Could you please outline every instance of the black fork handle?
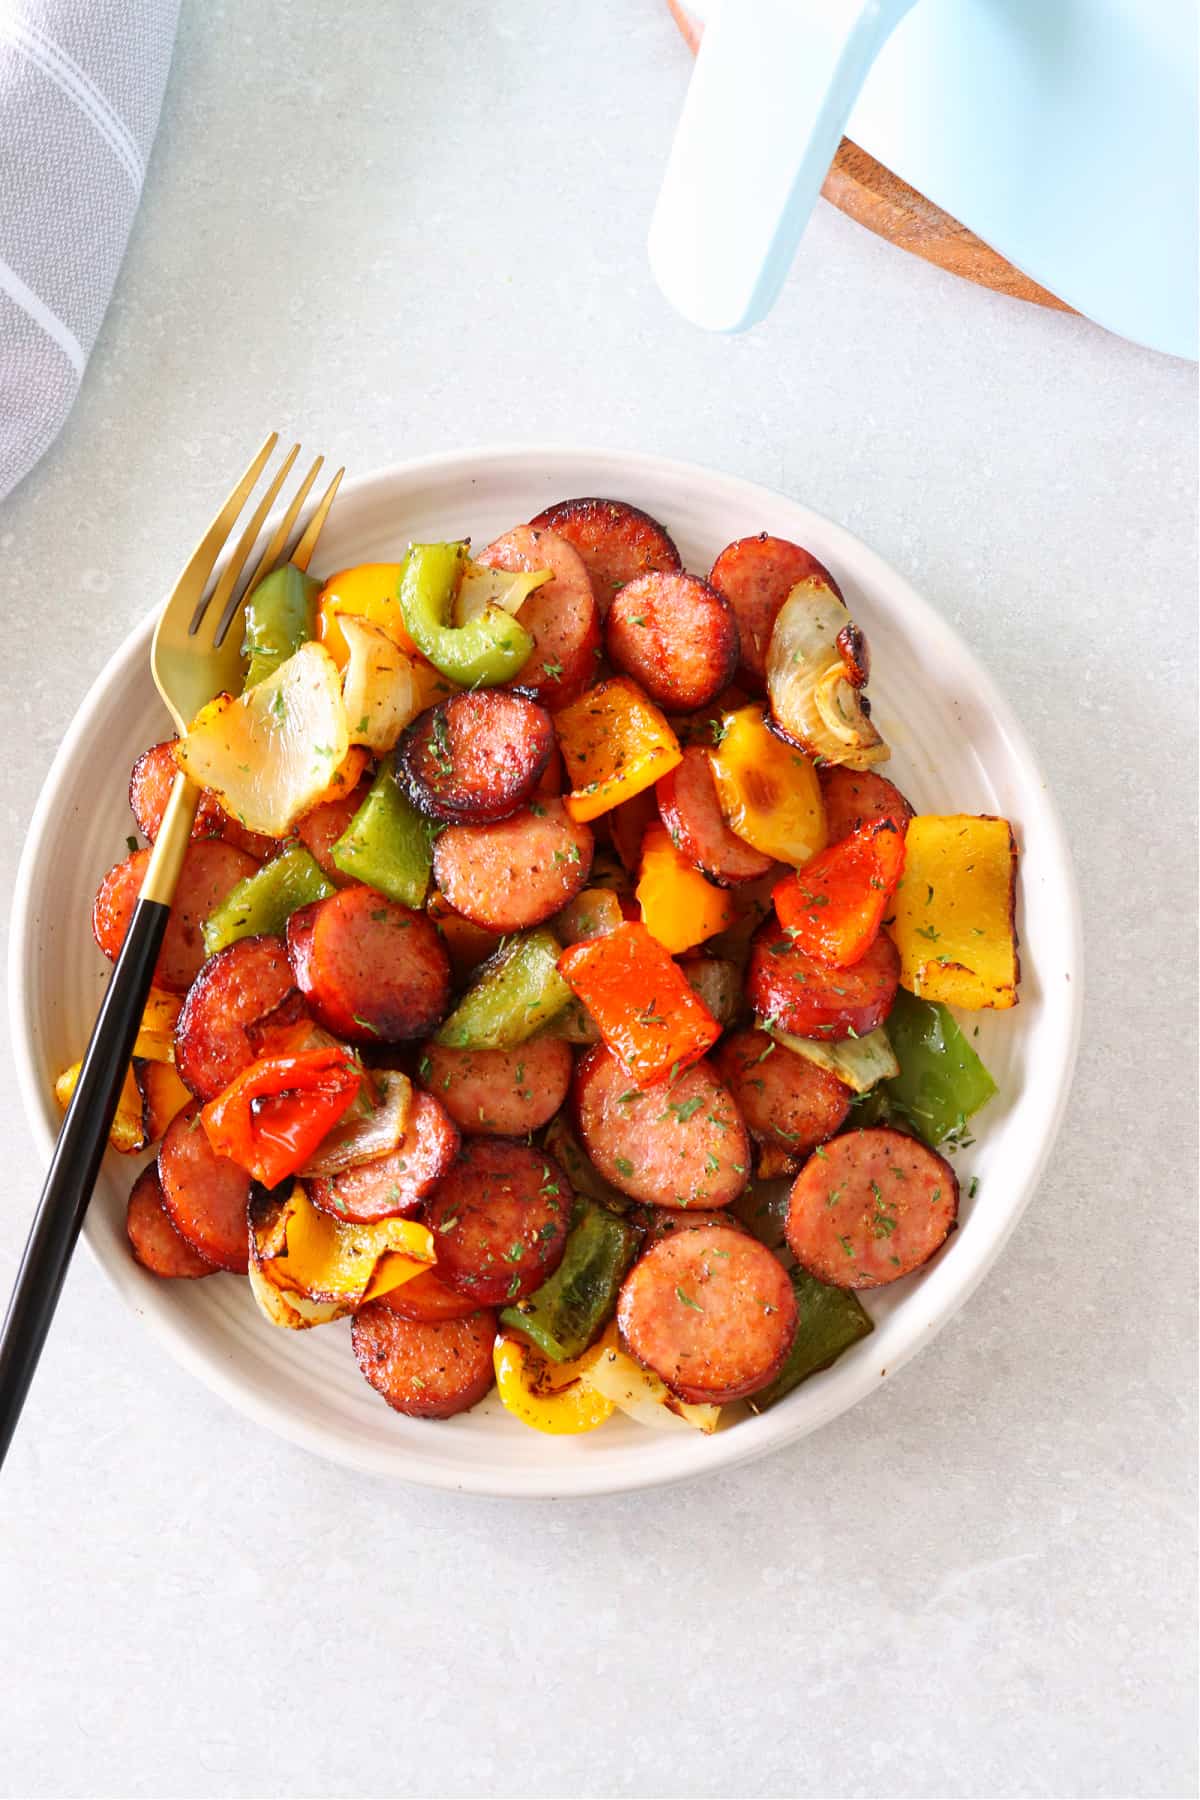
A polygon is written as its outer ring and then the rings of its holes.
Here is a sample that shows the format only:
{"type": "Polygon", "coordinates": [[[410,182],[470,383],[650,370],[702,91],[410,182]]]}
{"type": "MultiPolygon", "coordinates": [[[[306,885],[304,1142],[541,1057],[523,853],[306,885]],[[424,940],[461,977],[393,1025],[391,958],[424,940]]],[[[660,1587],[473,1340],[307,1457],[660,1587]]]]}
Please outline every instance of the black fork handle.
{"type": "Polygon", "coordinates": [[[137,1036],[170,912],[163,902],[142,898],[137,905],[84,1057],[81,1072],[59,1136],[0,1333],[0,1459],[3,1463],[46,1337],[99,1170],[137,1036]]]}

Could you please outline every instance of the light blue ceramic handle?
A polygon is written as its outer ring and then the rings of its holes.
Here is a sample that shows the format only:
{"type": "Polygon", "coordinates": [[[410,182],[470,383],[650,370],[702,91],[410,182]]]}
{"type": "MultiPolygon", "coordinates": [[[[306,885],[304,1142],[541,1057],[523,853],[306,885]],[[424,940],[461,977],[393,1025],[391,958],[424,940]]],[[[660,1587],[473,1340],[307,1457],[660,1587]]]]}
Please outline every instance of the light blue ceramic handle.
{"type": "Polygon", "coordinates": [[[649,254],[654,275],[667,299],[691,322],[714,331],[738,331],[766,315],[786,275],[856,97],[878,51],[915,0],[725,0],[707,25],[650,229],[649,254]]]}

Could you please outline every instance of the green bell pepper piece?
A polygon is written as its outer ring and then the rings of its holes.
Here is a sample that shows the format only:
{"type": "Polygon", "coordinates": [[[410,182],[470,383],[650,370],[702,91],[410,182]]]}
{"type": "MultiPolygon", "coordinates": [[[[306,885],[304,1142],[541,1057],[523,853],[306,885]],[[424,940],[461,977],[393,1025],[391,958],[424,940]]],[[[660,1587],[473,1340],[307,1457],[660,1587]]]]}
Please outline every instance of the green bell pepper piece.
{"type": "Polygon", "coordinates": [[[432,868],[431,834],[428,822],[411,804],[395,779],[393,758],[383,758],[367,796],[342,835],[332,846],[331,858],[340,872],[379,891],[388,898],[414,910],[423,907],[432,868]]]}
{"type": "Polygon", "coordinates": [[[452,1014],[443,1023],[434,1037],[439,1044],[466,1049],[512,1048],[526,1041],[570,1002],[571,990],[556,968],[561,946],[549,931],[543,928],[519,936],[514,942],[502,946],[479,970],[476,979],[452,1014]]]}
{"type": "Polygon", "coordinates": [[[580,1198],[559,1266],[543,1285],[516,1304],[501,1309],[500,1322],[524,1333],[544,1355],[559,1363],[580,1355],[600,1334],[615,1308],[620,1285],[636,1254],[639,1233],[622,1219],[592,1200],[580,1198]]]}
{"type": "Polygon", "coordinates": [[[899,1074],[886,1080],[855,1109],[855,1123],[893,1122],[912,1130],[934,1149],[945,1142],[953,1150],[967,1142],[966,1121],[997,1092],[994,1080],[966,1038],[951,1012],[942,1004],[922,1000],[900,988],[887,1021],[887,1032],[899,1066],[899,1074]]]}
{"type": "Polygon", "coordinates": [[[534,647],[533,637],[504,609],[491,604],[461,629],[448,624],[451,605],[469,551],[466,542],[411,545],[405,562],[399,588],[399,601],[405,625],[418,650],[443,675],[463,687],[494,686],[518,673],[534,647]]]}
{"type": "Polygon", "coordinates": [[[315,601],[322,584],[290,563],[274,569],[253,591],[246,602],[242,653],[250,660],[244,682],[244,691],[258,684],[315,635],[315,601]]]}
{"type": "Polygon", "coordinates": [[[798,1267],[789,1272],[800,1313],[796,1336],[784,1365],[773,1381],[748,1399],[754,1412],[763,1412],[783,1398],[808,1377],[832,1365],[851,1346],[874,1330],[873,1322],[853,1292],[822,1283],[798,1267]]]}
{"type": "Polygon", "coordinates": [[[251,875],[238,882],[202,926],[205,954],[210,956],[241,938],[266,934],[281,935],[292,912],[310,903],[327,897],[335,891],[308,850],[297,844],[285,850],[251,875]]]}

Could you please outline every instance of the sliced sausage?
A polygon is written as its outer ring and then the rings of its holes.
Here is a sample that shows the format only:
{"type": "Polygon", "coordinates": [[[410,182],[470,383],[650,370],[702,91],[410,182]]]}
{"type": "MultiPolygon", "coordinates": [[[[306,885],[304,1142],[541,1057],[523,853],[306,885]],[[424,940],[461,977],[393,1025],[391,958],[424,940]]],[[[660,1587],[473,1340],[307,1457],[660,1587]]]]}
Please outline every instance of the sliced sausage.
{"type": "Polygon", "coordinates": [[[632,1220],[642,1230],[647,1245],[683,1231],[718,1226],[727,1226],[740,1231],[746,1228],[734,1213],[716,1210],[684,1209],[669,1207],[648,1207],[632,1220]]]}
{"type": "Polygon", "coordinates": [[[469,1143],[427,1206],[425,1218],[435,1237],[438,1276],[452,1288],[484,1305],[512,1302],[539,1287],[561,1260],[571,1212],[571,1189],[558,1163],[546,1153],[499,1138],[478,1138],[469,1143]]]}
{"type": "Polygon", "coordinates": [[[876,1287],[897,1280],[923,1264],[938,1250],[956,1224],[959,1195],[957,1176],[948,1162],[916,1139],[891,1128],[873,1128],[842,1134],[806,1163],[792,1187],[786,1226],[787,1244],[802,1267],[822,1281],[844,1288],[876,1287]]]}
{"type": "Polygon", "coordinates": [[[435,926],[426,916],[399,905],[367,886],[354,886],[299,910],[289,918],[287,942],[296,982],[317,1022],[338,1036],[362,1044],[402,1041],[427,1036],[445,1015],[450,999],[450,962],[435,926]]]}
{"type": "Polygon", "coordinates": [[[659,813],[675,847],[711,879],[724,886],[755,880],[767,874],[773,865],[771,859],[738,837],[728,826],[720,807],[709,751],[695,744],[684,751],[682,761],[656,783],[655,791],[659,813]]]}
{"type": "Polygon", "coordinates": [[[414,1094],[405,1134],[395,1150],[379,1158],[353,1166],[332,1177],[312,1179],[308,1184],[309,1197],[319,1209],[350,1222],[367,1224],[389,1217],[413,1216],[454,1163],[460,1144],[459,1131],[440,1104],[430,1096],[419,1092],[414,1094]]]}
{"type": "Polygon", "coordinates": [[[764,534],[734,541],[720,553],[710,572],[709,582],[729,600],[737,619],[741,644],[739,678],[754,694],[765,691],[767,652],[775,619],[792,588],[801,582],[813,581],[829,587],[841,598],[841,591],[829,571],[807,551],[790,541],[764,534]]]}
{"type": "Polygon", "coordinates": [[[499,947],[501,935],[474,924],[454,911],[435,888],[427,899],[426,908],[448,950],[456,983],[462,983],[466,977],[499,947]]]}
{"type": "Polygon", "coordinates": [[[295,989],[291,968],[283,942],[274,936],[239,939],[207,960],[190,989],[175,1030],[175,1057],[178,1074],[201,1101],[212,1100],[256,1057],[246,1028],[274,1010],[295,989]]]}
{"type": "Polygon", "coordinates": [[[818,772],[829,844],[840,841],[861,825],[889,820],[903,837],[915,811],[890,780],[871,771],[856,771],[837,766],[821,768],[818,772]]]}
{"type": "Polygon", "coordinates": [[[579,554],[589,574],[602,620],[606,616],[617,589],[645,573],[678,571],[683,567],[679,553],[665,528],[644,511],[623,501],[585,497],[557,502],[530,521],[534,529],[547,529],[566,539],[579,554]]]}
{"type": "Polygon", "coordinates": [[[431,1268],[386,1293],[381,1301],[404,1318],[427,1323],[437,1323],[447,1320],[471,1317],[478,1309],[477,1302],[454,1291],[431,1268]]]}
{"type": "MultiPolygon", "coordinates": [[[[190,844],[185,858],[154,977],[156,984],[174,993],[185,994],[205,961],[202,924],[238,882],[254,872],[258,866],[250,856],[217,838],[204,838],[190,844]]],[[[139,849],[110,870],[99,887],[93,909],[93,931],[99,948],[113,961],[117,959],[136,906],[151,852],[139,849]]]]}
{"type": "Polygon", "coordinates": [[[505,934],[541,923],[569,902],[586,884],[592,865],[594,839],[590,829],[572,820],[561,800],[549,799],[538,803],[538,811],[524,810],[501,822],[480,826],[450,826],[440,834],[434,847],[434,874],[438,889],[452,908],[475,924],[505,934]]]}
{"type": "Polygon", "coordinates": [[[594,678],[600,650],[599,616],[588,573],[576,550],[563,538],[552,532],[519,525],[484,550],[477,559],[484,565],[513,572],[552,569],[554,578],[531,593],[516,616],[535,641],[529,659],[507,685],[531,693],[554,712],[578,697],[594,678]]]}
{"type": "MultiPolygon", "coordinates": [[[[141,754],[133,766],[129,784],[129,804],[139,830],[150,844],[156,840],[179,768],[172,752],[172,739],[152,746],[141,754]]],[[[220,834],[225,816],[214,795],[204,792],[201,796],[191,834],[193,838],[220,834]]]]}
{"type": "Polygon", "coordinates": [[[761,1144],[774,1146],[794,1157],[804,1156],[835,1134],[844,1123],[850,1108],[850,1090],[832,1074],[758,1031],[744,1030],[723,1038],[714,1052],[714,1062],[731,1091],[752,1136],[761,1144]]]}
{"type": "Polygon", "coordinates": [[[493,1356],[496,1316],[488,1310],[473,1311],[468,1318],[429,1322],[411,1320],[389,1306],[385,1297],[358,1310],[352,1324],[352,1345],[361,1374],[394,1410],[414,1418],[445,1419],[469,1409],[486,1395],[494,1381],[493,1356]]]}
{"type": "Polygon", "coordinates": [[[126,1226],[134,1259],[155,1276],[171,1279],[198,1279],[216,1272],[216,1265],[189,1245],[175,1228],[166,1212],[156,1163],[151,1163],[135,1180],[128,1200],[126,1226]]]}
{"type": "Polygon", "coordinates": [[[438,1099],[465,1134],[521,1137],[547,1123],[563,1104],[570,1085],[573,1063],[570,1045],[555,1038],[537,1038],[515,1049],[453,1049],[431,1042],[424,1047],[418,1068],[420,1082],[438,1099]]]}
{"type": "Polygon", "coordinates": [[[523,695],[495,689],[457,694],[419,715],[402,737],[397,760],[411,801],[428,816],[445,822],[479,824],[507,818],[533,794],[556,746],[554,727],[548,710],[523,695]]]}
{"type": "Polygon", "coordinates": [[[332,861],[332,848],[344,833],[369,792],[369,783],[363,782],[350,792],[316,806],[300,819],[296,828],[300,840],[317,862],[328,879],[339,887],[351,885],[352,878],[342,873],[332,861]]]}
{"type": "Polygon", "coordinates": [[[899,958],[891,939],[881,932],[861,960],[849,968],[837,969],[813,959],[795,946],[771,917],[755,933],[746,978],[747,996],[756,1014],[793,1035],[830,1041],[865,1035],[887,1019],[899,984],[899,958]]]}
{"type": "Polygon", "coordinates": [[[291,988],[280,1003],[269,1012],[244,1026],[254,1058],[297,1054],[303,1049],[317,1047],[327,1040],[328,1034],[322,1033],[313,1020],[303,996],[297,988],[291,988]]]}
{"type": "Polygon", "coordinates": [[[613,666],[636,679],[651,699],[666,708],[685,712],[705,705],[727,686],[737,666],[739,653],[738,626],[732,609],[724,597],[700,578],[683,573],[645,575],[628,584],[614,600],[606,623],[605,646],[613,666]]]}
{"type": "Polygon", "coordinates": [[[661,1206],[717,1208],[727,1205],[746,1185],[750,1171],[750,1146],[744,1124],[730,1093],[706,1059],[696,1062],[672,1083],[659,1083],[642,1091],[616,1056],[603,1045],[596,1045],[582,1057],[576,1070],[572,1098],[578,1131],[591,1161],[612,1184],[633,1198],[661,1206]]]}
{"type": "Polygon", "coordinates": [[[753,1237],[725,1223],[661,1239],[639,1260],[622,1285],[616,1313],[621,1336],[634,1358],[657,1374],[680,1398],[692,1403],[725,1404],[752,1394],[772,1380],[787,1357],[797,1327],[797,1305],[791,1281],[773,1254],[753,1237]]]}
{"type": "Polygon", "coordinates": [[[280,853],[284,846],[284,840],[251,830],[221,810],[219,830],[218,834],[228,843],[260,862],[268,860],[280,853]]]}
{"type": "Polygon", "coordinates": [[[245,1274],[248,1264],[248,1205],[251,1187],[250,1176],[230,1159],[217,1154],[211,1146],[200,1117],[200,1103],[195,1102],[177,1115],[168,1128],[159,1152],[158,1165],[164,1203],[174,1227],[193,1248],[221,1268],[245,1274]]]}

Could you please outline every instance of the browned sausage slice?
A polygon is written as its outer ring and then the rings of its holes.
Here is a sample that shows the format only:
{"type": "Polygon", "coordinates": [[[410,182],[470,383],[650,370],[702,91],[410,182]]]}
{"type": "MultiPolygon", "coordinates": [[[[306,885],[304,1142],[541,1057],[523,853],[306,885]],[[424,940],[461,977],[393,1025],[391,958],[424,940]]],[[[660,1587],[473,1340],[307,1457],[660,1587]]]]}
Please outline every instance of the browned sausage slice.
{"type": "Polygon", "coordinates": [[[708,751],[697,744],[685,750],[681,763],[657,782],[655,790],[659,813],[675,847],[713,881],[726,886],[760,878],[771,870],[772,860],[737,836],[728,826],[721,811],[708,751]]]}
{"type": "Polygon", "coordinates": [[[563,1104],[570,1085],[573,1063],[570,1045],[558,1039],[540,1038],[514,1049],[453,1049],[430,1042],[423,1049],[418,1071],[421,1082],[440,1102],[465,1134],[475,1136],[488,1134],[521,1137],[547,1123],[563,1104]]]}
{"type": "MultiPolygon", "coordinates": [[[[217,838],[204,838],[189,845],[154,976],[156,983],[174,993],[185,994],[206,959],[201,931],[204,921],[237,883],[256,870],[257,864],[250,856],[217,838]]],[[[110,960],[116,961],[134,911],[151,853],[139,849],[110,870],[99,887],[93,909],[93,929],[97,944],[110,960]]]]}
{"type": "Polygon", "coordinates": [[[338,1036],[363,1044],[403,1041],[428,1035],[446,1013],[450,995],[450,961],[433,922],[364,886],[354,886],[299,910],[289,918],[287,942],[296,982],[317,1021],[338,1036]]]}
{"type": "Polygon", "coordinates": [[[872,771],[857,771],[835,766],[819,769],[819,775],[829,844],[841,841],[860,825],[888,820],[902,836],[915,811],[891,781],[872,771]]]}
{"type": "Polygon", "coordinates": [[[760,1143],[775,1146],[796,1157],[805,1156],[840,1130],[850,1109],[850,1093],[846,1086],[825,1070],[758,1031],[746,1030],[724,1037],[713,1053],[717,1068],[730,1089],[752,1136],[760,1143]]]}
{"type": "Polygon", "coordinates": [[[189,1245],[175,1228],[165,1208],[156,1163],[151,1163],[135,1180],[128,1201],[126,1227],[134,1258],[153,1275],[169,1279],[198,1279],[216,1272],[216,1265],[189,1245]]]}
{"type": "Polygon", "coordinates": [[[808,956],[791,942],[772,915],[754,935],[745,989],[754,1011],[765,1020],[796,1036],[834,1041],[865,1035],[887,1019],[899,984],[899,958],[891,939],[882,932],[859,962],[846,969],[835,969],[808,956]]]}
{"type": "Polygon", "coordinates": [[[841,591],[829,571],[807,551],[793,542],[763,534],[731,542],[719,555],[710,572],[709,582],[729,600],[737,619],[741,642],[740,680],[753,692],[760,693],[765,689],[766,660],[772,629],[777,615],[792,588],[801,582],[816,582],[829,587],[840,597],[841,591]]]}
{"type": "Polygon", "coordinates": [[[478,1311],[477,1301],[457,1293],[448,1287],[431,1268],[388,1292],[382,1302],[404,1318],[427,1323],[438,1323],[446,1320],[468,1318],[478,1311]]]}
{"type": "Polygon", "coordinates": [[[599,1044],[580,1058],[573,1087],[573,1104],[578,1130],[591,1161],[614,1186],[635,1199],[661,1206],[714,1208],[725,1206],[741,1192],[750,1177],[750,1147],[746,1130],[733,1098],[706,1059],[693,1064],[674,1081],[641,1090],[616,1056],[599,1044]]]}
{"type": "Polygon", "coordinates": [[[389,1295],[358,1310],[352,1324],[352,1346],[360,1370],[368,1382],[394,1410],[415,1418],[445,1419],[470,1408],[485,1396],[494,1382],[493,1347],[496,1329],[494,1312],[474,1310],[468,1318],[425,1323],[407,1318],[387,1304],[389,1295]]]}
{"type": "Polygon", "coordinates": [[[487,1305],[511,1302],[536,1289],[561,1261],[572,1204],[570,1187],[558,1163],[546,1153],[496,1137],[472,1140],[426,1207],[426,1220],[435,1237],[438,1276],[454,1290],[487,1305]]]}
{"type": "Polygon", "coordinates": [[[522,695],[495,689],[458,694],[421,714],[406,731],[399,748],[399,763],[410,798],[427,816],[447,822],[479,824],[503,819],[517,810],[535,790],[556,746],[553,722],[545,708],[522,695]]]}
{"type": "MultiPolygon", "coordinates": [[[[172,752],[172,739],[152,746],[141,754],[133,766],[129,784],[129,804],[139,830],[151,844],[157,837],[179,767],[172,752]]],[[[193,838],[221,834],[225,816],[214,795],[202,793],[191,832],[193,838]]]]}
{"type": "Polygon", "coordinates": [[[898,1279],[924,1264],[940,1247],[956,1223],[959,1194],[957,1178],[951,1164],[916,1139],[888,1127],[851,1132],[833,1140],[805,1164],[792,1187],[786,1227],[787,1244],[799,1263],[819,1280],[845,1288],[876,1287],[898,1279]]]}
{"type": "Polygon", "coordinates": [[[477,925],[503,933],[538,925],[568,903],[586,884],[592,865],[594,838],[588,827],[572,820],[561,800],[547,799],[500,822],[481,826],[450,826],[438,836],[434,849],[434,873],[437,887],[453,909],[477,925]]]}
{"type": "Polygon", "coordinates": [[[352,879],[337,868],[332,859],[332,848],[344,833],[369,792],[369,784],[363,781],[351,792],[313,807],[297,824],[297,835],[332,883],[340,887],[351,885],[352,879]]]}
{"type": "Polygon", "coordinates": [[[738,663],[738,626],[732,609],[723,596],[701,579],[684,573],[650,574],[632,581],[616,596],[608,616],[605,639],[607,653],[614,666],[637,680],[652,700],[669,709],[685,712],[702,707],[728,685],[738,663]]]}
{"type": "Polygon", "coordinates": [[[484,565],[513,572],[552,569],[554,578],[529,594],[516,617],[535,640],[532,654],[508,685],[533,694],[553,711],[576,699],[595,677],[600,647],[599,617],[588,572],[574,547],[555,533],[520,525],[483,550],[477,560],[484,565]]]}
{"type": "Polygon", "coordinates": [[[641,1258],[624,1282],[616,1310],[621,1335],[634,1358],[655,1372],[680,1398],[693,1403],[725,1404],[752,1394],[772,1380],[786,1358],[796,1331],[797,1307],[791,1280],[771,1252],[753,1237],[725,1224],[662,1238],[641,1258]]]}
{"type": "Polygon", "coordinates": [[[627,503],[610,499],[585,497],[557,502],[530,522],[533,528],[551,530],[574,546],[587,569],[602,619],[606,616],[617,589],[646,573],[679,571],[682,565],[678,550],[663,526],[642,510],[627,503]]]}
{"type": "Polygon", "coordinates": [[[198,1101],[185,1109],[170,1123],[159,1152],[158,1165],[164,1204],[173,1224],[189,1245],[220,1267],[238,1273],[245,1273],[248,1266],[248,1207],[251,1177],[229,1158],[219,1156],[212,1148],[202,1125],[198,1101]]]}
{"type": "Polygon", "coordinates": [[[459,1131],[438,1102],[426,1093],[415,1093],[404,1137],[394,1151],[345,1170],[330,1178],[315,1178],[308,1183],[309,1197],[320,1209],[350,1222],[367,1224],[389,1217],[403,1217],[415,1214],[453,1164],[460,1147],[459,1131]]]}
{"type": "Polygon", "coordinates": [[[238,940],[208,960],[190,988],[175,1031],[176,1068],[183,1081],[202,1102],[215,1098],[256,1056],[245,1027],[269,1014],[294,988],[291,966],[281,939],[265,936],[238,940]]]}

